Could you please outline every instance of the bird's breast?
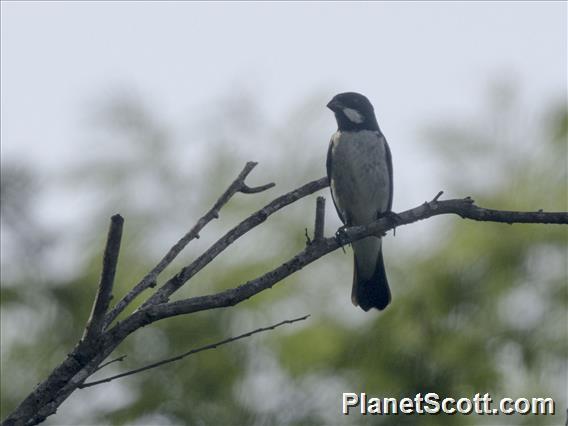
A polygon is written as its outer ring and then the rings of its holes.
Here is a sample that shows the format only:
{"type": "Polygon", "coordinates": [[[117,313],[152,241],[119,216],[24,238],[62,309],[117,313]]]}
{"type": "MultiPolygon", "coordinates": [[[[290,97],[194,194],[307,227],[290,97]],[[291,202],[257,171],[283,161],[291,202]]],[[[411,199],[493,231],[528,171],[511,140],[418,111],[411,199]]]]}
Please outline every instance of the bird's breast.
{"type": "Polygon", "coordinates": [[[354,132],[338,132],[332,137],[331,146],[332,163],[330,181],[335,202],[351,225],[359,225],[366,224],[376,219],[379,214],[387,210],[390,194],[389,170],[387,162],[386,143],[383,135],[377,132],[367,130],[354,132]]]}

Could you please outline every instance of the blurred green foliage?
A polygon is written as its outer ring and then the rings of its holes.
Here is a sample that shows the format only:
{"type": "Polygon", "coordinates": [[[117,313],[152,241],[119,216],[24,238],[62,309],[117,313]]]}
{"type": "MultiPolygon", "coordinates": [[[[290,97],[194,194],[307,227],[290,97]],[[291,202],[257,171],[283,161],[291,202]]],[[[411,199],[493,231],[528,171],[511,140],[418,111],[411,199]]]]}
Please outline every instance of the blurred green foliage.
{"type": "MultiPolygon", "coordinates": [[[[337,251],[269,290],[236,307],[170,319],[140,330],[128,338],[115,354],[128,357],[96,374],[100,378],[309,311],[313,316],[306,322],[203,353],[162,368],[73,394],[47,424],[318,424],[361,423],[425,425],[454,424],[558,424],[564,422],[568,350],[567,227],[478,223],[445,216],[425,250],[402,249],[389,259],[388,269],[394,293],[393,304],[384,312],[363,314],[349,304],[351,260],[337,251]],[[459,397],[489,392],[494,399],[502,396],[555,397],[558,413],[555,417],[409,416],[345,417],[340,414],[341,392],[361,392],[380,397],[412,397],[419,392],[459,397]]],[[[320,140],[316,118],[303,113],[290,116],[291,130],[270,128],[258,119],[263,116],[252,99],[226,99],[227,110],[198,124],[188,140],[178,140],[140,99],[125,96],[114,99],[94,115],[97,132],[85,142],[86,161],[48,183],[22,167],[2,167],[2,225],[10,244],[9,271],[2,276],[2,418],[61,360],[81,335],[96,288],[107,219],[118,210],[127,218],[114,297],[122,296],[194,222],[206,210],[247,161],[258,159],[239,148],[247,137],[257,142],[256,155],[266,159],[249,178],[253,184],[276,180],[277,188],[255,196],[238,195],[223,209],[220,220],[207,227],[162,278],[166,279],[239,221],[275,196],[323,174],[325,144],[308,150],[312,140],[320,140]],[[92,194],[80,232],[63,234],[46,228],[32,214],[40,182],[63,187],[73,196],[92,194]],[[79,268],[63,277],[49,272],[50,248],[64,238],[71,239],[79,268]]],[[[431,128],[428,136],[446,175],[446,187],[458,195],[470,195],[482,206],[504,209],[568,210],[566,161],[568,114],[564,106],[553,107],[541,117],[541,129],[530,144],[520,144],[519,135],[526,137],[528,130],[514,110],[515,102],[496,102],[485,120],[465,126],[445,124],[431,128]]],[[[204,294],[240,284],[280,264],[305,245],[304,228],[312,228],[315,195],[279,213],[236,243],[186,285],[179,297],[204,294]]],[[[411,226],[429,227],[431,220],[411,226]]],[[[300,111],[310,111],[311,100],[300,111]]]]}

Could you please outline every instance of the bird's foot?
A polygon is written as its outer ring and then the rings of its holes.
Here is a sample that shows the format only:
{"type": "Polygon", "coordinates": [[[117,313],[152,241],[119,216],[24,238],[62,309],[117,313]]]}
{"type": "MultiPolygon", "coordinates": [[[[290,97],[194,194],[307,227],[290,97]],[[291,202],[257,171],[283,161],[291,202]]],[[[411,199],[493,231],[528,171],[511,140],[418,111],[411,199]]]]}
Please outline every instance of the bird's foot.
{"type": "MultiPolygon", "coordinates": [[[[388,211],[386,212],[379,217],[384,218],[386,218],[393,223],[394,227],[393,228],[393,236],[396,236],[396,226],[403,222],[401,216],[393,211],[388,211]]],[[[386,233],[382,235],[386,235],[386,233]]]]}
{"type": "Polygon", "coordinates": [[[400,215],[393,211],[389,211],[385,213],[383,217],[385,217],[392,221],[393,223],[397,225],[401,223],[402,222],[402,218],[400,215]]]}
{"type": "Polygon", "coordinates": [[[348,226],[344,225],[339,228],[338,229],[335,234],[335,238],[338,244],[339,244],[345,254],[345,252],[344,245],[348,243],[348,236],[346,232],[347,227],[348,226]]]}

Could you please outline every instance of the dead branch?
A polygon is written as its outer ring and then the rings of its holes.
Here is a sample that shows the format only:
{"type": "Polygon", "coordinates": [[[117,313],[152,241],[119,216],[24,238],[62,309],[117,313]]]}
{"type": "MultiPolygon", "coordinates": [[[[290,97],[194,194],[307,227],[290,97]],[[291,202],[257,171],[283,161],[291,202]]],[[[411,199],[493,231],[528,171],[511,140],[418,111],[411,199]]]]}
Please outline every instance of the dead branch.
{"type": "Polygon", "coordinates": [[[86,340],[96,339],[100,334],[103,328],[104,318],[109,306],[110,301],[112,297],[112,291],[120,249],[124,219],[118,214],[112,216],[103,258],[103,264],[99,286],[90,317],[87,324],[83,338],[86,340]]]}
{"type": "MultiPolygon", "coordinates": [[[[302,251],[283,264],[259,277],[241,285],[212,295],[200,296],[152,306],[148,306],[131,317],[132,325],[127,320],[113,330],[119,334],[129,334],[139,327],[167,317],[192,313],[204,310],[233,306],[271,287],[283,279],[323,256],[340,247],[340,243],[333,237],[313,242],[302,251]]],[[[510,223],[568,224],[568,212],[523,212],[492,210],[475,206],[473,199],[469,198],[427,202],[422,205],[398,214],[394,217],[384,217],[366,226],[359,226],[346,229],[346,237],[343,242],[345,244],[353,242],[370,235],[382,235],[389,230],[399,226],[406,225],[435,216],[445,214],[455,214],[463,218],[482,221],[510,223]]]]}
{"type": "MultiPolygon", "coordinates": [[[[283,279],[339,247],[341,243],[335,238],[317,238],[300,252],[278,267],[257,278],[230,289],[214,294],[169,302],[169,297],[238,238],[262,223],[273,213],[294,202],[327,186],[327,178],[321,178],[277,198],[250,216],[228,232],[193,262],[183,268],[150,296],[144,304],[122,321],[101,331],[97,338],[81,340],[63,362],[40,384],[29,395],[3,423],[3,425],[30,425],[37,424],[56,411],[62,402],[79,387],[86,387],[85,380],[101,367],[103,362],[127,336],[142,327],[165,318],[211,309],[233,306],[273,286],[283,279]]],[[[476,206],[470,198],[439,201],[440,193],[431,201],[401,213],[386,216],[366,226],[353,227],[346,230],[342,243],[350,243],[370,235],[382,235],[389,230],[437,215],[454,214],[466,219],[507,223],[568,224],[568,212],[521,212],[486,209],[476,206]]],[[[244,184],[244,180],[256,163],[248,163],[246,167],[213,207],[168,253],[151,272],[126,295],[106,317],[106,324],[110,325],[115,318],[140,293],[154,284],[157,276],[198,233],[207,223],[218,216],[219,209],[237,192],[254,193],[270,188],[272,184],[251,188],[244,184]]],[[[322,217],[320,208],[318,216],[322,217]]]]}
{"type": "Polygon", "coordinates": [[[322,240],[324,236],[325,214],[325,198],[319,195],[316,202],[316,212],[314,230],[314,240],[317,241],[322,240]]]}
{"type": "Polygon", "coordinates": [[[177,256],[187,245],[191,241],[199,237],[199,233],[209,222],[219,217],[219,213],[223,206],[238,192],[246,194],[251,194],[261,192],[275,186],[274,182],[257,187],[252,188],[245,184],[245,180],[250,173],[258,163],[254,162],[247,162],[243,169],[223,194],[219,198],[210,210],[202,217],[197,222],[168,252],[152,270],[128,293],[124,296],[108,314],[105,319],[105,327],[112,323],[116,318],[128,305],[135,298],[146,289],[155,286],[157,277],[177,256]]]}
{"type": "MultiPolygon", "coordinates": [[[[57,409],[70,394],[91,375],[92,375],[121,342],[123,338],[110,330],[103,330],[98,339],[81,340],[69,354],[65,360],[51,372],[47,379],[40,383],[3,422],[2,425],[32,425],[42,422],[47,417],[55,413],[57,409]]],[[[206,253],[167,282],[161,289],[168,296],[239,237],[266,220],[267,217],[284,207],[326,186],[327,179],[323,178],[312,182],[277,198],[263,208],[250,216],[230,231],[209,249],[206,253]],[[175,281],[180,278],[184,281],[178,286],[175,281]]],[[[107,327],[142,291],[153,286],[157,277],[191,240],[198,237],[198,232],[211,220],[218,217],[220,208],[237,192],[243,192],[249,194],[258,193],[275,185],[271,183],[252,188],[244,184],[244,180],[257,163],[249,162],[239,175],[210,210],[166,255],[153,270],[126,295],[105,317],[105,323],[107,327]]]]}
{"type": "Polygon", "coordinates": [[[118,362],[122,362],[127,356],[128,355],[123,355],[108,361],[100,365],[95,371],[97,371],[101,370],[105,367],[111,364],[118,362]]]}
{"type": "Polygon", "coordinates": [[[240,237],[265,221],[271,215],[281,209],[298,200],[319,190],[324,188],[328,185],[327,178],[320,178],[304,185],[277,198],[256,212],[251,215],[229,231],[193,262],[181,269],[179,273],[162,285],[159,290],[144,303],[142,307],[167,302],[170,296],[182,286],[191,278],[213,260],[232,243],[240,237]]]}
{"type": "Polygon", "coordinates": [[[139,368],[127,371],[126,372],[95,381],[82,384],[77,387],[81,389],[105,383],[121,378],[162,366],[170,363],[175,362],[194,354],[204,351],[214,349],[220,346],[263,332],[275,329],[286,324],[290,324],[305,320],[311,315],[304,315],[304,316],[292,319],[293,320],[285,320],[273,325],[253,330],[234,337],[228,338],[221,341],[190,350],[179,355],[155,362],[139,368]]]}

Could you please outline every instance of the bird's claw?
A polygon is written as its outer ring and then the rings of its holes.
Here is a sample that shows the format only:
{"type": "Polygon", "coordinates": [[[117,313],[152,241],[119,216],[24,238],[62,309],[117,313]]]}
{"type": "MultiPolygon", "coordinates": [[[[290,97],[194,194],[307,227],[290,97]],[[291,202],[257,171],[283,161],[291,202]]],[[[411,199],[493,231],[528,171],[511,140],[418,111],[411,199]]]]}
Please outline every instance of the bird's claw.
{"type": "Polygon", "coordinates": [[[396,225],[400,224],[402,222],[402,218],[400,215],[393,211],[389,211],[384,214],[384,217],[388,218],[390,220],[396,225]]]}
{"type": "MultiPolygon", "coordinates": [[[[395,237],[396,233],[396,228],[401,222],[402,224],[402,217],[398,214],[393,211],[388,211],[381,215],[381,218],[386,218],[392,222],[394,226],[393,229],[393,234],[395,237]]],[[[385,233],[384,232],[383,236],[387,234],[385,233]]]]}
{"type": "Polygon", "coordinates": [[[335,238],[337,242],[342,249],[345,254],[345,252],[344,245],[348,243],[348,236],[346,232],[347,226],[344,225],[344,226],[339,227],[335,234],[335,238]]]}

